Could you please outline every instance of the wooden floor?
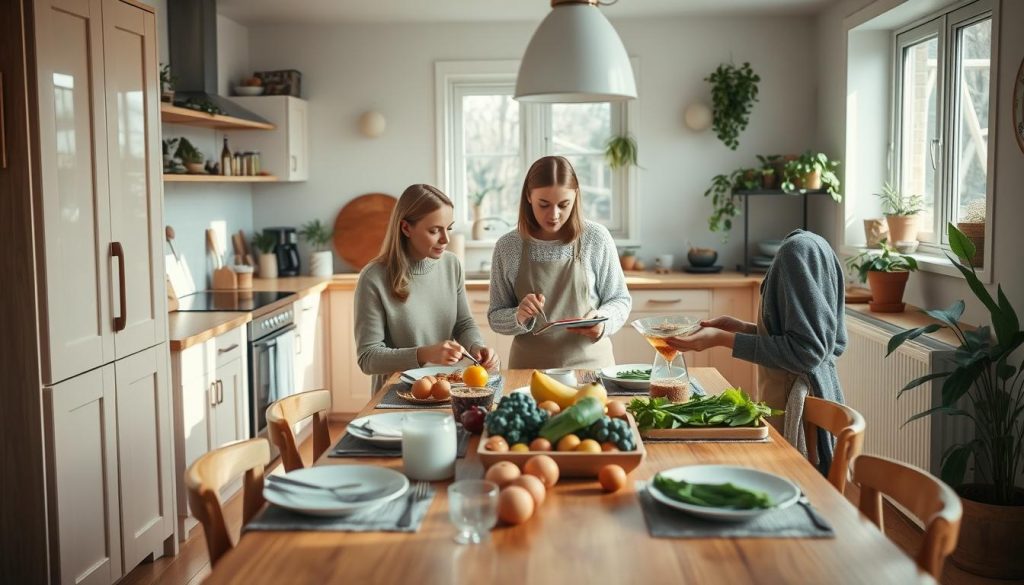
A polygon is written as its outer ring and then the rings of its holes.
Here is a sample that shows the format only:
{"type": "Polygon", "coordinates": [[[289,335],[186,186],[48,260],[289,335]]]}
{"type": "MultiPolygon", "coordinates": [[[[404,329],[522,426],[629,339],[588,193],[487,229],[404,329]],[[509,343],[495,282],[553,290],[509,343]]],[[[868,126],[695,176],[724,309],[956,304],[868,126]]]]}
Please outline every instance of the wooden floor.
{"type": "MultiPolygon", "coordinates": [[[[197,527],[192,532],[186,542],[182,542],[178,556],[161,558],[154,562],[141,564],[120,581],[120,585],[164,584],[169,585],[198,585],[210,572],[206,543],[201,528],[197,527]]],[[[902,549],[912,555],[919,547],[922,539],[920,530],[891,505],[885,504],[885,525],[887,535],[902,549]]],[[[945,585],[1005,585],[1024,582],[986,579],[965,572],[947,562],[941,581],[945,585]]],[[[237,530],[241,520],[241,497],[234,497],[225,504],[224,511],[229,526],[237,530]]],[[[330,421],[331,437],[341,437],[345,427],[344,422],[330,421]]],[[[307,463],[312,457],[312,442],[307,440],[301,446],[299,451],[307,463]]],[[[846,495],[856,505],[858,494],[855,486],[848,486],[846,495]]],[[[272,469],[272,473],[282,473],[279,464],[272,469]]]]}

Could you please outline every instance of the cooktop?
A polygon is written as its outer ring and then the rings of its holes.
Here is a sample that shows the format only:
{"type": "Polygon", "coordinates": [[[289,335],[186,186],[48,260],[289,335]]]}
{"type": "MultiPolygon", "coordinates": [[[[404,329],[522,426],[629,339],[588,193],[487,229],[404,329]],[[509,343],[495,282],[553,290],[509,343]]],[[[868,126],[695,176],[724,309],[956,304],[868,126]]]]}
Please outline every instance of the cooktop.
{"type": "Polygon", "coordinates": [[[271,304],[295,293],[287,292],[274,292],[232,290],[230,291],[202,291],[179,298],[179,306],[178,311],[187,312],[214,312],[218,311],[231,312],[248,312],[271,304]]]}

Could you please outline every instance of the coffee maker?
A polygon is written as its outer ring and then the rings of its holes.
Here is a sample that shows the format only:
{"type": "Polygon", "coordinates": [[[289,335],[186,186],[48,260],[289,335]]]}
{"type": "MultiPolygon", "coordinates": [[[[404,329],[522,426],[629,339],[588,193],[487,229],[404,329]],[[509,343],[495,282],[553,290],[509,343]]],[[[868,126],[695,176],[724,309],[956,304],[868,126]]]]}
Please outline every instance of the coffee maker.
{"type": "Polygon", "coordinates": [[[265,228],[266,233],[273,234],[277,243],[274,250],[277,258],[278,271],[278,275],[282,277],[293,276],[298,276],[300,271],[300,264],[298,248],[298,238],[295,228],[285,227],[265,228]]]}

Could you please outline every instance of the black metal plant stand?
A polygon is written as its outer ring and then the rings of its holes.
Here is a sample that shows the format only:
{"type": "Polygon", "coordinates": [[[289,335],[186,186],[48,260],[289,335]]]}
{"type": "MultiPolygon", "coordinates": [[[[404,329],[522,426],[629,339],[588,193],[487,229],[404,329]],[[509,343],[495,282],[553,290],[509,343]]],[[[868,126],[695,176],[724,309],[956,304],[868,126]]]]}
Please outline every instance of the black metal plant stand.
{"type": "Polygon", "coordinates": [[[780,189],[754,189],[752,190],[734,190],[732,195],[743,197],[744,234],[743,239],[743,263],[737,266],[737,270],[742,272],[746,276],[750,274],[749,227],[749,197],[754,196],[802,196],[802,228],[807,230],[808,214],[808,195],[828,195],[827,190],[803,191],[796,193],[789,193],[780,189]]]}

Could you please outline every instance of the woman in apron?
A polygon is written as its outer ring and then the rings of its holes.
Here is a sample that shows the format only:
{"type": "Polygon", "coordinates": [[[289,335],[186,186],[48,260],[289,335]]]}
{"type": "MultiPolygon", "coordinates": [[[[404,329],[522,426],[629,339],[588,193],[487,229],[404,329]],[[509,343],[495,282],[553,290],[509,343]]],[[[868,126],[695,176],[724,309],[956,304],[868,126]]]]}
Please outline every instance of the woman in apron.
{"type": "Polygon", "coordinates": [[[571,368],[598,369],[615,364],[610,336],[620,329],[628,318],[631,302],[612,237],[605,226],[582,219],[579,181],[569,161],[563,157],[549,156],[537,160],[528,171],[521,194],[518,228],[502,236],[495,245],[491,272],[489,322],[492,329],[500,334],[514,335],[508,366],[514,369],[571,368]],[[607,321],[590,327],[570,328],[551,328],[538,335],[531,333],[552,320],[595,316],[607,317],[607,321]]]}
{"type": "MultiPolygon", "coordinates": [[[[802,423],[803,402],[807,394],[842,404],[843,398],[834,360],[845,351],[847,339],[844,317],[845,287],[841,263],[826,240],[811,232],[796,230],[786,237],[761,285],[761,308],[756,325],[728,316],[722,316],[701,322],[702,329],[688,336],[669,340],[670,345],[682,351],[701,351],[714,347],[731,348],[733,356],[757,364],[759,398],[773,408],[785,410],[781,430],[788,440],[806,453],[802,423]]],[[[818,444],[819,468],[826,472],[831,463],[832,439],[823,431],[819,431],[818,444]]],[[[777,428],[780,422],[771,420],[777,428]]]]}

